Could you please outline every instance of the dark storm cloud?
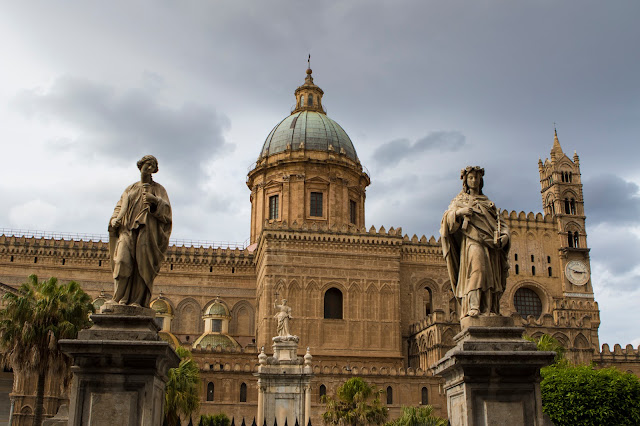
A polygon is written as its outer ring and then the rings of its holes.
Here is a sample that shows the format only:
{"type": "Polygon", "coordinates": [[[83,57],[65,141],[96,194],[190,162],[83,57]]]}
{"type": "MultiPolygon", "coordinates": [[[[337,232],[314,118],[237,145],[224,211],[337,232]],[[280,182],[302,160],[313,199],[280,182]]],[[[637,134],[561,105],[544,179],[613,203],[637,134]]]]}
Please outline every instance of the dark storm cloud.
{"type": "Polygon", "coordinates": [[[465,144],[465,137],[462,133],[455,131],[436,131],[430,133],[426,136],[412,143],[407,139],[399,139],[385,143],[378,147],[373,153],[372,158],[380,167],[386,167],[395,165],[405,158],[412,158],[417,155],[431,151],[446,152],[455,152],[462,148],[465,144]]]}
{"type": "Polygon", "coordinates": [[[613,174],[604,174],[591,177],[583,182],[583,188],[585,203],[585,210],[589,224],[597,225],[603,223],[617,225],[640,224],[640,188],[637,184],[625,180],[613,174]]]}
{"type": "Polygon", "coordinates": [[[161,77],[152,73],[147,73],[143,76],[147,89],[135,88],[121,91],[112,86],[80,78],[66,76],[56,80],[48,91],[26,90],[17,95],[13,101],[13,106],[29,117],[41,118],[54,123],[68,125],[76,136],[71,140],[68,136],[53,137],[55,143],[49,148],[67,150],[74,149],[89,157],[94,155],[105,156],[119,161],[137,159],[146,153],[153,153],[159,159],[161,168],[168,166],[185,178],[197,179],[202,177],[201,164],[234,147],[225,142],[223,133],[229,126],[229,120],[210,106],[188,102],[178,106],[164,105],[160,102],[157,90],[148,90],[149,86],[157,88],[164,84],[161,77]]]}

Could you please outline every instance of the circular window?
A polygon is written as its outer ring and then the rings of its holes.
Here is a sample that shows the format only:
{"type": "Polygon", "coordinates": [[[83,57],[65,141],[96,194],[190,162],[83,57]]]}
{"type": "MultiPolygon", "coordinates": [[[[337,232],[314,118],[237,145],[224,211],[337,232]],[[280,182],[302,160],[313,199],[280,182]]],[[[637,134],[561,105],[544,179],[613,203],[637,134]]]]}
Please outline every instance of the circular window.
{"type": "Polygon", "coordinates": [[[537,318],[542,314],[542,303],[538,295],[532,290],[528,288],[519,288],[514,295],[514,304],[517,311],[523,318],[527,318],[530,314],[537,318]]]}

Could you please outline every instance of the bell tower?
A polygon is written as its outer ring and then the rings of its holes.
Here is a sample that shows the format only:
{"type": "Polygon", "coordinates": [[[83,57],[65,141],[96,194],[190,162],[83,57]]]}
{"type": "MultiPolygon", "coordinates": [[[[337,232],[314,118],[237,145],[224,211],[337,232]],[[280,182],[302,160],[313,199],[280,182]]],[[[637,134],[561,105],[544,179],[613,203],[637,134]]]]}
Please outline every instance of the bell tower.
{"type": "Polygon", "coordinates": [[[565,295],[588,294],[593,294],[590,278],[589,251],[586,234],[583,192],[581,179],[579,157],[575,151],[572,160],[562,150],[556,130],[554,128],[554,140],[550,155],[544,162],[540,159],[538,163],[540,178],[542,202],[544,213],[553,216],[557,225],[557,231],[559,242],[559,252],[563,274],[563,288],[565,295]]]}

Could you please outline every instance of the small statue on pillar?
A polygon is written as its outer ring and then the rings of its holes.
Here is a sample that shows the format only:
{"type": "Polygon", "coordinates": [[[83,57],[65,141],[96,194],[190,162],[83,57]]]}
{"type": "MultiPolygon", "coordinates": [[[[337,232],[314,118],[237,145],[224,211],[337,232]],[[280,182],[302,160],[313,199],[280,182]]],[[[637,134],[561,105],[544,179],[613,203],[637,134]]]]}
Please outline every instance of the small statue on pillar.
{"type": "Polygon", "coordinates": [[[289,320],[292,319],[291,312],[292,311],[291,307],[287,305],[287,300],[282,298],[282,304],[277,304],[277,293],[276,295],[276,299],[274,302],[274,308],[279,309],[279,312],[274,316],[277,321],[277,328],[278,336],[291,336],[289,325],[289,320]]]}

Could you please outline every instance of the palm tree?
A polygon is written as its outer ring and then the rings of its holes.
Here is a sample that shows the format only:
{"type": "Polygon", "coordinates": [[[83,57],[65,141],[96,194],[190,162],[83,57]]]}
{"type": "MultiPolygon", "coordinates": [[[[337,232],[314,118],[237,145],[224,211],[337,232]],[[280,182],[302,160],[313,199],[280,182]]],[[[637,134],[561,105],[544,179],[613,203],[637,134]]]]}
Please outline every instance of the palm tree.
{"type": "Polygon", "coordinates": [[[542,351],[552,351],[556,353],[554,363],[562,363],[564,360],[564,355],[566,350],[558,340],[551,336],[547,334],[543,334],[539,338],[531,337],[526,335],[522,336],[527,340],[534,342],[537,346],[537,350],[542,351]]]}
{"type": "Polygon", "coordinates": [[[165,399],[165,416],[169,426],[176,426],[180,424],[180,415],[188,417],[198,410],[200,405],[199,384],[200,384],[199,367],[192,358],[191,354],[187,349],[177,346],[176,351],[181,358],[180,365],[176,368],[170,369],[168,373],[168,380],[166,384],[165,399]]]}
{"type": "Polygon", "coordinates": [[[45,378],[47,374],[61,375],[64,379],[64,385],[66,389],[71,377],[70,370],[71,359],[61,352],[58,346],[59,339],[72,339],[77,337],[78,331],[91,325],[88,314],[94,311],[89,295],[84,292],[76,282],[59,285],[54,277],[39,283],[36,275],[31,275],[26,283],[22,284],[16,293],[7,293],[4,297],[6,306],[0,310],[0,350],[3,364],[12,367],[16,373],[35,373],[38,377],[36,388],[36,400],[34,410],[34,426],[40,426],[42,422],[45,378]]]}
{"type": "Polygon", "coordinates": [[[383,425],[388,416],[388,409],[381,404],[380,397],[382,391],[377,389],[358,377],[347,380],[337,391],[337,398],[324,396],[323,400],[326,404],[326,412],[322,414],[325,424],[334,425],[347,424],[345,425],[356,426],[372,424],[383,425]]]}

